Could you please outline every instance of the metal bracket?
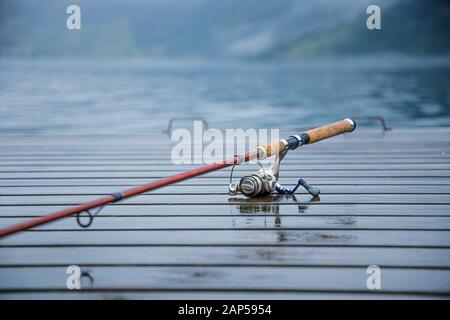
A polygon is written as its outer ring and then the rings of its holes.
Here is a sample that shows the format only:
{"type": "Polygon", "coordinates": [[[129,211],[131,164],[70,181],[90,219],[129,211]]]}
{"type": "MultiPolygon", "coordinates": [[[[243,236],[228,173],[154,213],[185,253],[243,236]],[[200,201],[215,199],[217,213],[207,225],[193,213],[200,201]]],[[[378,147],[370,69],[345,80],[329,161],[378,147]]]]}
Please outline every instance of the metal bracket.
{"type": "Polygon", "coordinates": [[[352,116],[354,117],[350,117],[355,120],[370,121],[379,121],[383,130],[383,132],[392,130],[392,128],[388,127],[385,120],[383,116],[352,116]]]}
{"type": "Polygon", "coordinates": [[[208,123],[205,118],[197,117],[183,117],[181,118],[171,118],[166,129],[162,131],[163,134],[167,134],[169,136],[171,135],[174,122],[176,121],[180,121],[191,120],[196,121],[194,120],[202,121],[203,124],[205,128],[206,129],[210,128],[209,127],[208,123]]]}

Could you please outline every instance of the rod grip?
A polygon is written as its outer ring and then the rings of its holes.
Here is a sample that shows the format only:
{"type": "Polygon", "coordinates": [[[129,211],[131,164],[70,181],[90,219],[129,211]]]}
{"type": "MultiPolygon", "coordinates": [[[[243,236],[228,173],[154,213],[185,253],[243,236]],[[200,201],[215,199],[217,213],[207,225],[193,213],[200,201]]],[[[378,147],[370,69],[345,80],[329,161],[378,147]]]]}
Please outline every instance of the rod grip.
{"type": "Polygon", "coordinates": [[[302,134],[302,138],[304,138],[303,144],[311,144],[334,136],[348,132],[352,132],[356,127],[356,123],[348,118],[343,120],[316,128],[307,131],[302,134]]]}
{"type": "Polygon", "coordinates": [[[285,145],[279,140],[280,141],[275,141],[258,146],[258,157],[259,159],[263,159],[279,153],[285,149],[285,145]]]}

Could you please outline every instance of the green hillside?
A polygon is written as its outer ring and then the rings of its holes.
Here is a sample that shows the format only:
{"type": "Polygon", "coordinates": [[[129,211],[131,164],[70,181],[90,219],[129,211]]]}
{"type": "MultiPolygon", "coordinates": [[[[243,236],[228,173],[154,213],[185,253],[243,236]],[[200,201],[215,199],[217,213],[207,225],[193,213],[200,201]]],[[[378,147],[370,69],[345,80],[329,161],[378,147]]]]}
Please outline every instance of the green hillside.
{"type": "Polygon", "coordinates": [[[368,16],[365,12],[350,22],[337,24],[325,30],[319,29],[315,32],[311,32],[298,38],[294,41],[282,44],[267,52],[264,57],[288,58],[293,59],[308,56],[318,56],[356,54],[366,54],[384,52],[415,54],[441,54],[450,52],[450,38],[448,34],[450,27],[450,2],[446,0],[432,0],[430,1],[401,1],[389,8],[384,9],[381,6],[381,30],[369,30],[366,26],[366,20],[368,16]]]}

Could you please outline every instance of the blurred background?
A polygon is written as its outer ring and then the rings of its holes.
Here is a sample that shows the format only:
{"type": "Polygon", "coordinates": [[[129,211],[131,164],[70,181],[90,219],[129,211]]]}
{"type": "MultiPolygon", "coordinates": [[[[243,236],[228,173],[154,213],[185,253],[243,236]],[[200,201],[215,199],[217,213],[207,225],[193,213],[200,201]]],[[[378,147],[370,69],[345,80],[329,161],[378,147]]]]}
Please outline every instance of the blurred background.
{"type": "Polygon", "coordinates": [[[221,128],[273,128],[313,126],[350,116],[383,115],[391,127],[432,126],[450,126],[450,2],[446,0],[396,0],[382,1],[350,0],[319,0],[311,1],[289,0],[154,0],[150,1],[138,0],[0,0],[0,133],[23,134],[140,134],[162,129],[172,117],[205,117],[211,126],[221,128]],[[66,7],[76,3],[81,9],[81,30],[68,30],[66,26],[66,7]],[[368,30],[366,9],[371,3],[381,6],[381,30],[368,30]]]}

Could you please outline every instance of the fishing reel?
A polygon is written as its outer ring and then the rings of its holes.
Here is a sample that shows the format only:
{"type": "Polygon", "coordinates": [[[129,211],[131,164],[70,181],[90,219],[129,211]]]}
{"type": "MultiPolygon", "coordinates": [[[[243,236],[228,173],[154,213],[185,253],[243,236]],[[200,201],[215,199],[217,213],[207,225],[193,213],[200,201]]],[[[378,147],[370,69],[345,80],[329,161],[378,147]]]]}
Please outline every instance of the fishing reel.
{"type": "Polygon", "coordinates": [[[260,162],[257,162],[260,167],[258,171],[244,175],[236,184],[232,182],[235,164],[232,168],[230,176],[229,191],[228,190],[229,195],[236,196],[240,191],[244,196],[252,198],[276,192],[280,194],[294,194],[301,185],[309,194],[316,198],[320,193],[320,188],[309,185],[304,179],[299,179],[296,186],[291,189],[284,187],[278,182],[280,165],[281,161],[288,151],[284,151],[276,155],[274,165],[269,169],[264,168],[260,162]]]}

